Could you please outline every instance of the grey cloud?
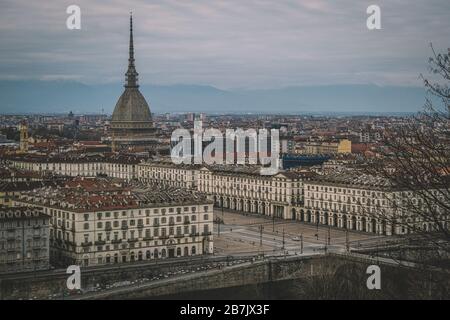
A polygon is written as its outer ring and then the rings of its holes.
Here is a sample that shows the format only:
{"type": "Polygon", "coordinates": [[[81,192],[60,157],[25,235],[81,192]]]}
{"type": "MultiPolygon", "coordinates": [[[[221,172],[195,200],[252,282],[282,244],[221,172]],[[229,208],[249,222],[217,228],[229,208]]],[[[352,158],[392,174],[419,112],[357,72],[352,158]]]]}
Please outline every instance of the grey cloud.
{"type": "Polygon", "coordinates": [[[231,0],[225,1],[213,0],[91,1],[86,0],[66,1],[53,1],[1,0],[0,23],[0,78],[75,79],[88,83],[97,83],[122,81],[126,66],[128,35],[128,10],[134,10],[137,67],[142,82],[158,84],[179,83],[208,84],[223,88],[242,87],[254,88],[314,84],[370,83],[385,85],[420,85],[417,75],[426,71],[426,62],[430,52],[428,45],[432,41],[439,50],[450,46],[448,42],[450,3],[446,0],[349,1],[313,0],[231,0]],[[369,32],[366,28],[366,7],[374,2],[381,6],[383,30],[369,32]],[[82,31],[70,31],[65,28],[66,7],[74,3],[82,8],[82,31]]]}

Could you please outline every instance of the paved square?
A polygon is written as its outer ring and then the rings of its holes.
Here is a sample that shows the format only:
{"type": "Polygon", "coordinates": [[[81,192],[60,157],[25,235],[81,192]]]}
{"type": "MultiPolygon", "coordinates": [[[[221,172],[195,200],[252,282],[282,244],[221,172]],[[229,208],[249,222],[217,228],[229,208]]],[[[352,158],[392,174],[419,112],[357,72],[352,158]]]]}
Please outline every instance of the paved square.
{"type": "Polygon", "coordinates": [[[332,227],[304,223],[296,221],[279,219],[274,220],[270,217],[264,216],[257,214],[242,213],[226,210],[214,209],[214,221],[221,220],[220,227],[216,222],[214,226],[214,245],[216,254],[241,254],[258,252],[268,254],[282,254],[286,251],[290,254],[311,253],[324,252],[325,249],[345,251],[347,246],[347,236],[349,248],[356,248],[362,246],[376,246],[378,242],[384,241],[388,237],[352,231],[348,231],[332,227]]]}

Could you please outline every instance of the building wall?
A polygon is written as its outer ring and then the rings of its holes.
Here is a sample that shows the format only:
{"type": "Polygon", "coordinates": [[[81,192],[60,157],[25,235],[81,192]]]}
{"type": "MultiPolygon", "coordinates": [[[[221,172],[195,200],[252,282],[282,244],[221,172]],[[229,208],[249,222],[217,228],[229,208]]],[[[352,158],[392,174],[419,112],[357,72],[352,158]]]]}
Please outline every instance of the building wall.
{"type": "Polygon", "coordinates": [[[49,268],[49,216],[43,216],[39,210],[34,217],[33,213],[37,210],[30,210],[30,216],[23,216],[23,210],[18,209],[14,210],[0,211],[0,272],[15,272],[41,270],[49,268]],[[13,212],[12,216],[5,215],[4,212],[13,212]]]}
{"type": "Polygon", "coordinates": [[[191,166],[183,166],[183,167],[167,164],[142,163],[137,166],[137,176],[140,181],[149,183],[153,182],[162,183],[168,185],[186,188],[196,190],[199,178],[199,169],[191,166]]]}
{"type": "MultiPolygon", "coordinates": [[[[119,210],[105,210],[80,212],[61,208],[43,207],[44,212],[51,216],[51,224],[50,234],[53,263],[66,265],[71,263],[83,266],[163,258],[181,256],[187,256],[213,253],[213,208],[211,203],[199,204],[191,204],[187,203],[174,206],[127,208],[119,210]]],[[[30,205],[30,203],[17,200],[16,205],[30,205]]]]}
{"type": "Polygon", "coordinates": [[[273,176],[256,175],[234,174],[223,173],[211,171],[207,169],[200,170],[199,178],[198,191],[208,194],[217,206],[247,212],[256,213],[288,219],[292,219],[291,212],[291,207],[301,204],[303,200],[303,186],[302,181],[299,177],[289,178],[281,174],[273,176]]]}
{"type": "Polygon", "coordinates": [[[337,153],[351,153],[351,141],[347,139],[343,139],[339,141],[339,143],[337,153]]]}
{"type": "Polygon", "coordinates": [[[49,172],[62,175],[73,176],[81,176],[94,177],[100,175],[106,175],[115,178],[127,179],[128,180],[137,178],[137,164],[118,163],[108,162],[72,162],[53,163],[41,162],[21,161],[13,160],[12,163],[14,167],[27,170],[44,173],[45,172],[49,172]]]}

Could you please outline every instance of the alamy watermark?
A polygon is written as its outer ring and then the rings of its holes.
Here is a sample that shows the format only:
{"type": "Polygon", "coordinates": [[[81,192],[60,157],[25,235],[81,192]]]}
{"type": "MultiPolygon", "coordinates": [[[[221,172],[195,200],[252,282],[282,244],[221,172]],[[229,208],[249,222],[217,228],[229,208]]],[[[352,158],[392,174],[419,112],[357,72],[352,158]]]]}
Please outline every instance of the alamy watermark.
{"type": "Polygon", "coordinates": [[[377,5],[371,5],[367,8],[366,13],[370,15],[367,19],[366,21],[366,25],[369,30],[377,30],[381,29],[381,10],[379,6],[377,5]]]}
{"type": "Polygon", "coordinates": [[[271,129],[269,134],[269,130],[265,129],[249,129],[245,130],[241,129],[226,129],[225,136],[220,130],[213,128],[203,129],[202,121],[195,121],[194,126],[193,135],[188,129],[177,129],[173,131],[171,138],[171,143],[173,146],[171,150],[171,157],[174,164],[205,164],[209,165],[218,164],[258,164],[262,165],[261,174],[266,175],[272,175],[278,173],[280,152],[279,129],[271,129]],[[208,143],[205,147],[205,142],[208,143]]]}
{"type": "Polygon", "coordinates": [[[77,265],[71,265],[67,268],[66,273],[70,275],[66,281],[66,285],[68,289],[69,290],[80,290],[81,288],[81,271],[79,266],[77,265]]]}
{"type": "Polygon", "coordinates": [[[80,30],[81,28],[81,8],[77,5],[71,5],[67,7],[66,12],[66,13],[71,15],[66,19],[66,25],[67,29],[72,30],[77,29],[75,30],[80,30]]]}
{"type": "Polygon", "coordinates": [[[381,288],[381,270],[379,266],[375,265],[369,265],[366,271],[366,274],[370,274],[366,282],[366,285],[369,290],[375,290],[373,289],[380,290],[381,288]]]}

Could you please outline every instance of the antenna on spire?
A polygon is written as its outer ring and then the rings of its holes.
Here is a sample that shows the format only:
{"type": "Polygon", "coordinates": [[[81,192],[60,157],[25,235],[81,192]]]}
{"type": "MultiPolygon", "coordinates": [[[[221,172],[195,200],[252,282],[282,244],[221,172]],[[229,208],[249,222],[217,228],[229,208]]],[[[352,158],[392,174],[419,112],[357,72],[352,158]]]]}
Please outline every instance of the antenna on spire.
{"type": "Polygon", "coordinates": [[[134,52],[133,31],[133,26],[132,11],[130,11],[130,31],[129,50],[128,69],[125,75],[126,75],[126,82],[125,87],[138,87],[138,74],[135,68],[134,59],[134,52]]]}

